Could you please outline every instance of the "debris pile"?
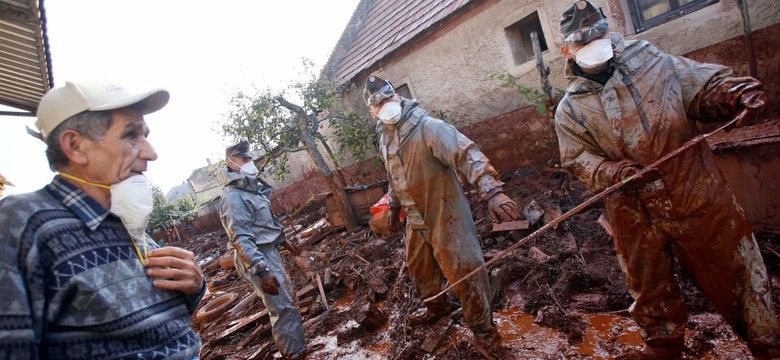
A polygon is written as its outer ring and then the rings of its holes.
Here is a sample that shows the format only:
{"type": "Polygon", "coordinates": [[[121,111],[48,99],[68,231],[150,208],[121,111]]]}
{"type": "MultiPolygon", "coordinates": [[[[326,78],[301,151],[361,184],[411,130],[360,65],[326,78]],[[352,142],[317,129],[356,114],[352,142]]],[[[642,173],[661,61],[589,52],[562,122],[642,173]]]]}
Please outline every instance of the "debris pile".
{"type": "MultiPolygon", "coordinates": [[[[639,346],[641,340],[626,311],[631,302],[603,216],[603,203],[598,203],[572,217],[530,243],[501,258],[489,268],[494,312],[503,340],[503,349],[485,350],[474,342],[462,316],[457,297],[450,292],[451,315],[427,326],[411,327],[406,323],[407,316],[422,305],[405,263],[403,229],[385,237],[374,233],[367,227],[357,233],[349,234],[328,224],[324,206],[308,206],[306,211],[282,217],[288,239],[299,247],[301,253],[296,257],[284,249],[281,253],[296,289],[305,330],[309,359],[332,359],[349,355],[359,358],[394,359],[458,359],[588,356],[607,358],[615,355],[628,346],[639,346]],[[613,325],[600,328],[597,323],[603,321],[613,325]]],[[[216,231],[192,239],[182,246],[195,253],[207,278],[209,294],[193,317],[193,325],[203,340],[202,359],[270,359],[278,355],[272,338],[268,314],[259,298],[235,271],[225,231],[216,231]]],[[[505,192],[523,207],[525,222],[495,227],[476,191],[467,191],[486,261],[490,260],[514,243],[590,197],[583,185],[558,168],[550,168],[540,172],[529,168],[514,172],[503,179],[505,192]]],[[[695,315],[689,325],[688,347],[692,358],[710,354],[748,355],[747,349],[737,341],[710,306],[683,275],[679,279],[691,313],[695,315]]],[[[777,277],[780,245],[774,235],[762,234],[759,241],[772,277],[777,277]]],[[[776,304],[780,292],[775,290],[776,304]]]]}

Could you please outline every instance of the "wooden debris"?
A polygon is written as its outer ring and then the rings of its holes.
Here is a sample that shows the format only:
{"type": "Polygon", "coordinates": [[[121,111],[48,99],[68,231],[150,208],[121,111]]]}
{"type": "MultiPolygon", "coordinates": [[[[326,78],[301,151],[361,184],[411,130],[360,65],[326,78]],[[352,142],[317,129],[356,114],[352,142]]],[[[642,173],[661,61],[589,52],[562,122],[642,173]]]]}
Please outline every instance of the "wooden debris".
{"type": "Polygon", "coordinates": [[[319,274],[316,275],[316,280],[321,298],[321,300],[326,310],[330,309],[329,308],[327,301],[321,278],[319,274]]]}
{"type": "Polygon", "coordinates": [[[217,336],[218,339],[226,337],[232,334],[237,331],[241,330],[256,321],[260,321],[262,323],[268,323],[270,322],[267,308],[263,310],[257,313],[247,317],[241,318],[238,322],[222,332],[217,336]]]}
{"type": "Polygon", "coordinates": [[[215,271],[220,268],[219,258],[216,259],[214,259],[203,267],[201,271],[205,274],[203,275],[209,274],[215,271]]]}
{"type": "Polygon", "coordinates": [[[529,221],[525,220],[520,220],[516,221],[498,223],[494,223],[492,231],[494,232],[498,232],[516,230],[523,230],[529,228],[529,221]]]}
{"type": "Polygon", "coordinates": [[[275,344],[272,340],[262,346],[257,348],[257,350],[250,354],[247,358],[249,360],[258,360],[266,358],[266,355],[270,352],[272,348],[275,344]]]}
{"type": "Polygon", "coordinates": [[[421,346],[421,350],[431,353],[438,347],[438,345],[445,336],[448,335],[448,330],[452,322],[452,317],[444,317],[438,321],[431,327],[432,335],[426,338],[426,339],[421,346]]]}
{"type": "Polygon", "coordinates": [[[530,258],[540,263],[546,263],[553,257],[551,256],[546,254],[541,250],[534,246],[530,248],[528,253],[530,258]]]}
{"type": "Polygon", "coordinates": [[[271,334],[271,325],[270,323],[258,327],[249,335],[244,338],[239,344],[239,348],[244,348],[256,338],[262,338],[267,336],[271,334]]]}
{"type": "MultiPolygon", "coordinates": [[[[556,207],[544,206],[543,204],[544,214],[542,220],[545,224],[549,223],[556,219],[562,215],[560,208],[556,207]]],[[[557,229],[557,224],[553,226],[553,229],[557,229]]]]}
{"type": "Polygon", "coordinates": [[[227,271],[231,270],[236,267],[235,266],[234,261],[234,256],[235,250],[231,250],[220,256],[219,260],[219,264],[221,268],[225,271],[227,271]]]}
{"type": "MultiPolygon", "coordinates": [[[[270,321],[267,308],[250,316],[242,318],[235,322],[232,322],[230,327],[217,335],[217,339],[220,339],[230,335],[237,331],[241,330],[247,326],[257,321],[261,324],[268,324],[270,321]]],[[[313,285],[308,285],[297,292],[296,295],[298,299],[312,296],[316,290],[316,289],[313,285]]]]}
{"type": "Polygon", "coordinates": [[[323,285],[324,289],[329,291],[333,289],[333,274],[331,269],[327,268],[324,274],[323,279],[323,285]]]}
{"type": "Polygon", "coordinates": [[[331,233],[333,232],[333,228],[330,224],[326,219],[321,219],[310,226],[299,234],[303,242],[300,244],[300,248],[305,248],[315,244],[331,233]]]}
{"type": "Polygon", "coordinates": [[[376,305],[378,304],[367,301],[364,301],[358,306],[353,307],[353,311],[351,313],[352,318],[366,329],[370,331],[381,327],[387,322],[389,318],[387,314],[376,305]]]}
{"type": "Polygon", "coordinates": [[[233,317],[237,315],[247,309],[252,302],[259,299],[255,292],[250,292],[250,294],[228,311],[226,313],[228,316],[233,317]]]}
{"type": "Polygon", "coordinates": [[[298,299],[300,299],[313,296],[316,292],[316,287],[310,284],[295,292],[298,299]]]}

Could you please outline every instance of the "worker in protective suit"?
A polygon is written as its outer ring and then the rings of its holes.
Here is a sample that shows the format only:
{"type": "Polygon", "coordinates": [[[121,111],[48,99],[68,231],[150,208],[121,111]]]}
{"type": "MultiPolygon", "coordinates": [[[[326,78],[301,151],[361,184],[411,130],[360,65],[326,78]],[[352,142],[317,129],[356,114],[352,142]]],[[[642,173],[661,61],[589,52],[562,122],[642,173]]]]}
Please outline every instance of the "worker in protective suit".
{"type": "MultiPolygon", "coordinates": [[[[369,76],[364,89],[364,96],[371,116],[380,121],[377,128],[380,134],[380,151],[389,176],[390,194],[389,228],[397,230],[401,206],[405,210],[407,218],[406,237],[406,257],[408,266],[421,298],[426,299],[441,292],[445,277],[451,284],[485,263],[470,209],[458,179],[458,173],[472,185],[479,188],[480,195],[488,202],[491,215],[499,222],[517,220],[521,217],[516,203],[503,193],[498,174],[474,143],[449,124],[433,117],[414,100],[402,98],[396,93],[391,83],[376,76],[369,76]]],[[[497,344],[500,340],[492,316],[488,275],[485,269],[453,289],[461,301],[465,319],[478,340],[489,346],[497,344]]],[[[408,322],[413,326],[431,322],[449,313],[450,305],[445,296],[439,296],[411,315],[408,322]]]]}
{"type": "MultiPolygon", "coordinates": [[[[757,358],[779,355],[780,331],[773,308],[767,272],[749,223],[722,175],[706,142],[701,142],[607,196],[605,200],[619,261],[626,278],[629,291],[635,301],[629,311],[642,330],[645,347],[625,356],[629,358],[675,358],[682,356],[687,313],[673,271],[673,257],[739,336],[744,339],[757,358]]],[[[602,11],[586,0],[579,0],[563,13],[561,30],[564,40],[563,53],[569,59],[566,67],[567,93],[557,107],[555,119],[562,164],[594,191],[600,191],[629,177],[666,154],[680,147],[698,134],[695,122],[708,123],[729,120],[740,113],[739,127],[749,122],[763,110],[768,97],[762,84],[751,77],[735,77],[730,69],[718,65],[701,63],[664,53],[644,40],[624,40],[620,34],[610,33],[602,11]]]]}
{"type": "Polygon", "coordinates": [[[243,140],[226,149],[227,172],[222,174],[227,185],[222,190],[220,202],[220,212],[221,220],[230,240],[228,249],[235,249],[234,261],[237,272],[249,283],[268,309],[273,337],[283,359],[304,359],[306,352],[304,341],[304,332],[295,291],[276,246],[282,245],[287,246],[293,254],[298,253],[296,249],[286,242],[282,225],[273,215],[270,202],[268,198],[272,188],[258,176],[259,171],[254,165],[247,141],[243,140]]]}

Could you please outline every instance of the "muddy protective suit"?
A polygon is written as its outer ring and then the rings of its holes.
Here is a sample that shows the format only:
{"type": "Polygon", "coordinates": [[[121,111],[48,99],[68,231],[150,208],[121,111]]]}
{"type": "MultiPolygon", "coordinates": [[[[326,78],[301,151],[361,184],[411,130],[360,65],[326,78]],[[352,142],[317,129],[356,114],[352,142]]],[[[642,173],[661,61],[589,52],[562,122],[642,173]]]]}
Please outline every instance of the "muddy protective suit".
{"type": "MultiPolygon", "coordinates": [[[[765,266],[745,215],[721,173],[705,141],[658,166],[662,177],[633,191],[621,189],[607,196],[605,200],[620,264],[627,278],[628,288],[635,301],[629,311],[642,329],[645,343],[659,354],[675,354],[682,350],[687,313],[673,271],[673,255],[693,281],[740,337],[746,340],[754,351],[779,344],[780,329],[775,318],[765,266]]],[[[563,166],[569,169],[585,184],[596,192],[620,180],[614,175],[622,160],[647,166],[699,134],[694,121],[705,123],[729,120],[740,110],[740,96],[744,91],[763,87],[756,79],[731,77],[731,70],[718,65],[704,64],[663,53],[645,41],[627,41],[620,34],[610,33],[614,50],[615,70],[605,85],[574,75],[572,60],[567,65],[568,89],[556,112],[555,120],[563,166]]]]}
{"type": "Polygon", "coordinates": [[[221,221],[231,241],[228,245],[228,249],[235,249],[235,265],[239,274],[252,285],[256,294],[260,297],[268,310],[274,341],[283,356],[294,357],[305,352],[304,333],[295,291],[276,246],[281,244],[284,240],[283,228],[273,214],[268,196],[272,189],[257,178],[229,172],[230,182],[222,190],[220,203],[221,209],[221,221]],[[259,276],[253,270],[259,263],[261,268],[263,263],[279,282],[279,295],[268,295],[261,289],[259,276]]]}
{"type": "MultiPolygon", "coordinates": [[[[469,206],[459,182],[458,173],[470,184],[477,186],[482,195],[503,184],[497,180],[498,174],[473,142],[456,130],[454,126],[432,117],[413,100],[402,99],[403,110],[397,128],[392,131],[380,124],[380,151],[390,179],[391,203],[401,205],[407,213],[406,242],[406,256],[409,269],[415,280],[421,298],[425,299],[441,292],[444,278],[453,283],[483,264],[484,260],[469,206]]],[[[464,316],[470,328],[477,333],[483,334],[494,331],[490,301],[488,275],[485,269],[453,289],[462,303],[464,316]]]]}

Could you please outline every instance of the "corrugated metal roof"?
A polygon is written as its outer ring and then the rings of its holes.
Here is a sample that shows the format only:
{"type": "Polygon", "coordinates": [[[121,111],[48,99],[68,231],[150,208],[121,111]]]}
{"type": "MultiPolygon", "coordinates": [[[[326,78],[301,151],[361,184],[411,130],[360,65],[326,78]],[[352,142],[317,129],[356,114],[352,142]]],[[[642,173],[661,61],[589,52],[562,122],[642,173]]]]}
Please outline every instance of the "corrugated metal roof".
{"type": "Polygon", "coordinates": [[[469,4],[481,0],[362,0],[358,6],[332,55],[328,66],[331,70],[332,78],[336,83],[342,84],[350,81],[362,71],[373,67],[376,63],[404,45],[413,41],[416,37],[425,33],[436,25],[445,23],[448,17],[469,4]]]}
{"type": "Polygon", "coordinates": [[[53,85],[53,79],[46,28],[45,13],[42,0],[0,0],[0,104],[9,106],[26,111],[31,115],[36,111],[39,100],[53,85]]]}

